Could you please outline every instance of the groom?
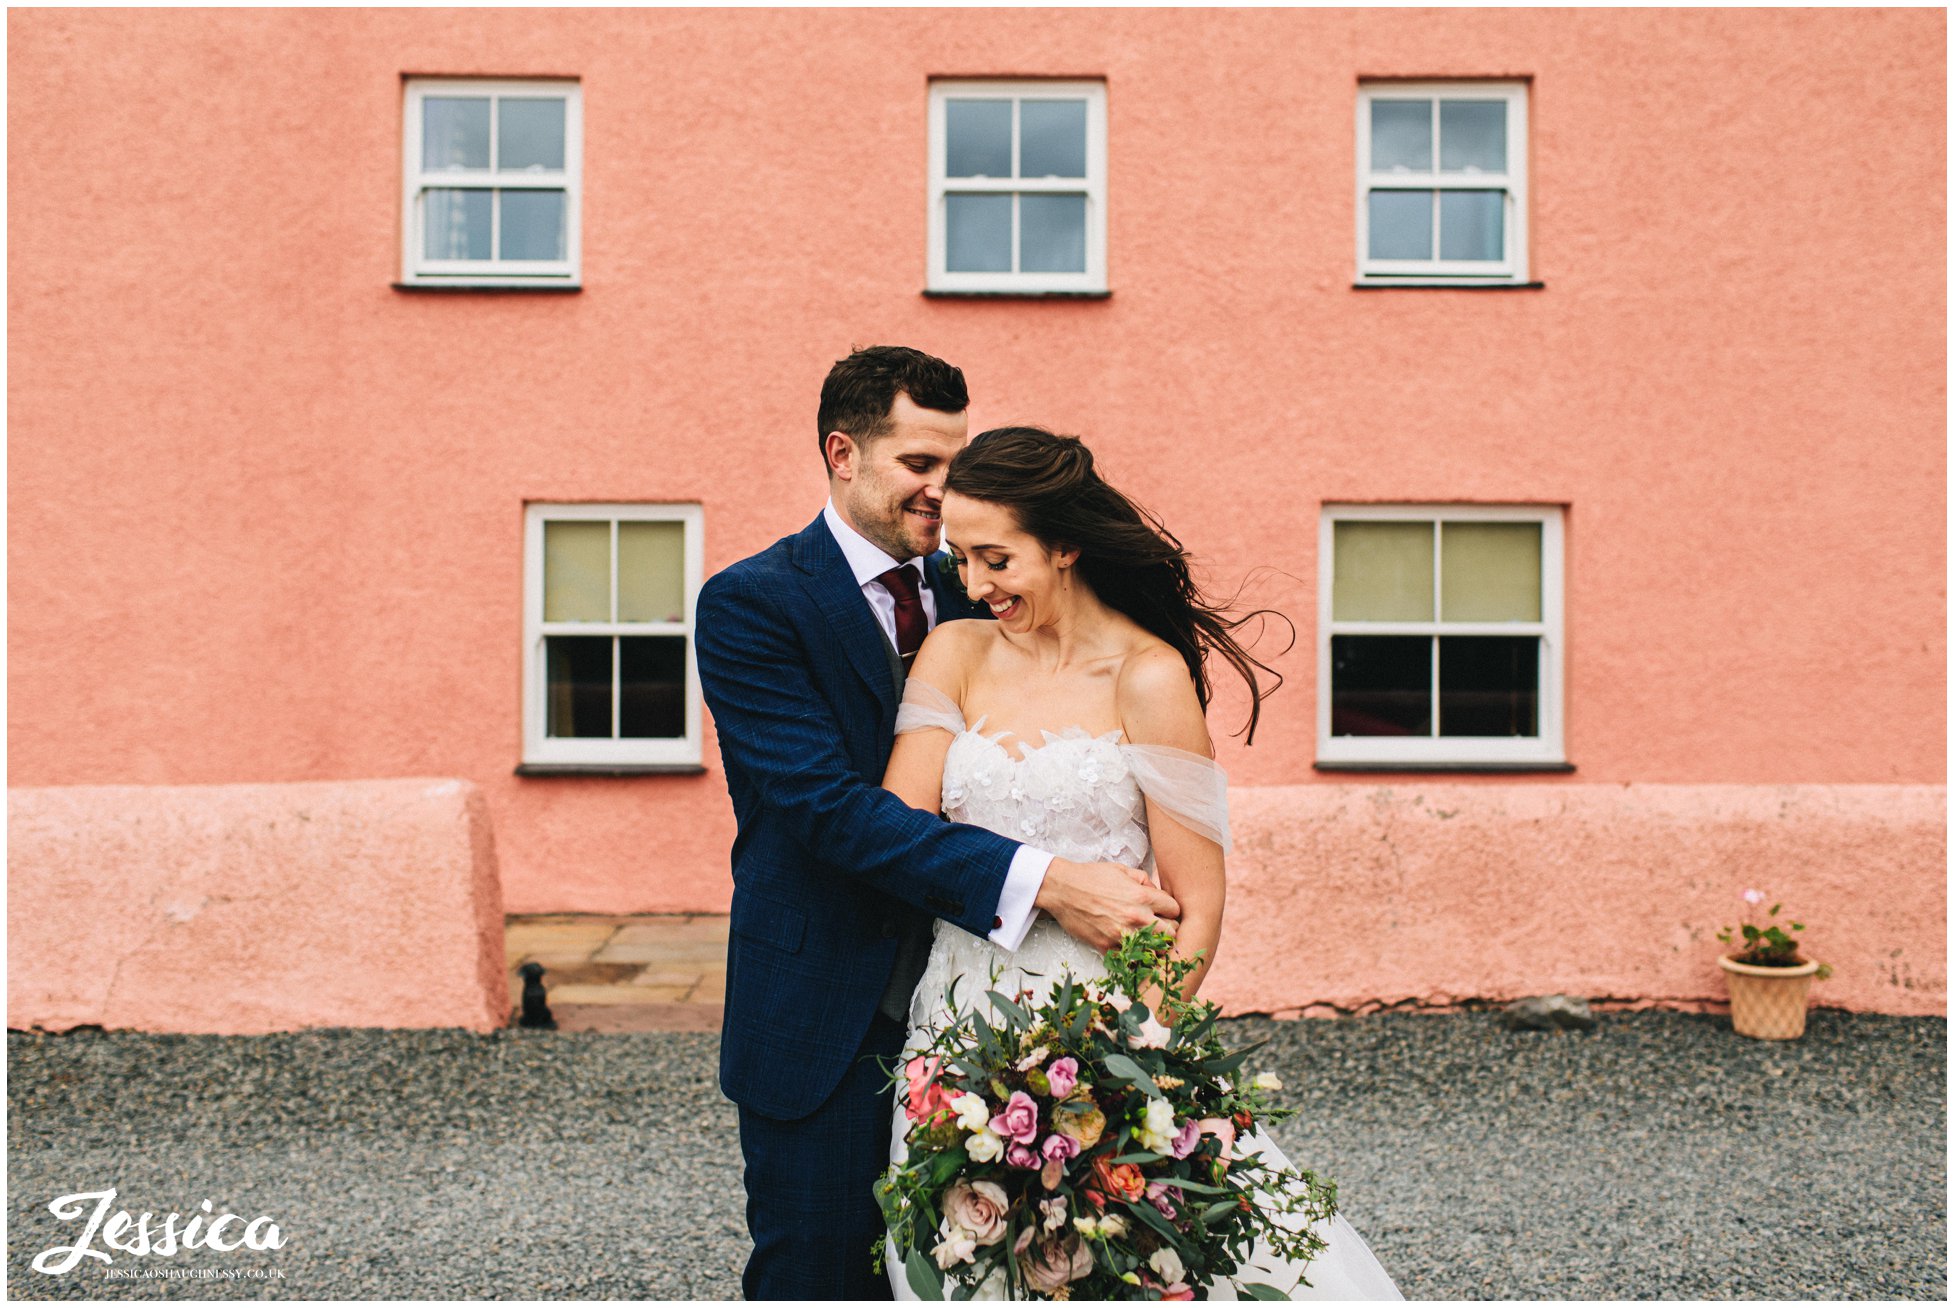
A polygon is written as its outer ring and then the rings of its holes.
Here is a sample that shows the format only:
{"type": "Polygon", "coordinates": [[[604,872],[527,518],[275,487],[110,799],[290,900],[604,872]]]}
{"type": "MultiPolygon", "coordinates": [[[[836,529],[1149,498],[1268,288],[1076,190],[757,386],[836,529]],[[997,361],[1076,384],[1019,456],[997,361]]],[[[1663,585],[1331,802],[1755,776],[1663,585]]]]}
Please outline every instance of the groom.
{"type": "Polygon", "coordinates": [[[967,393],[961,370],[912,348],[872,346],[835,364],[822,389],[818,426],[831,499],[809,526],[710,578],[697,599],[696,645],[701,681],[716,727],[737,826],[720,1084],[739,1112],[753,1250],[742,1281],[746,1299],[888,1299],[887,1280],[871,1273],[871,1250],[884,1231],[872,1186],[889,1159],[891,1098],[877,1060],[901,1052],[908,1001],[928,954],[931,916],[1015,950],[1041,908],[1079,939],[1106,948],[1127,929],[1179,914],[1175,902],[1129,867],[1072,863],[990,832],[912,809],[881,788],[906,666],[934,622],[982,615],[937,568],[942,488],[949,461],[967,440],[967,393]]]}

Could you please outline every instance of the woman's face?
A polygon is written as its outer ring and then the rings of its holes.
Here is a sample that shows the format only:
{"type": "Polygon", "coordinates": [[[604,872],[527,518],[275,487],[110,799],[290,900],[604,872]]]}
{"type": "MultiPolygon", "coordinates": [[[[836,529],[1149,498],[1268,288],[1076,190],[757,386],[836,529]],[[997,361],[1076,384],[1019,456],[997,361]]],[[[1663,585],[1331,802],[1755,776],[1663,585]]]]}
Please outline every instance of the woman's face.
{"type": "Polygon", "coordinates": [[[955,559],[965,589],[973,600],[987,605],[1007,632],[1022,633],[1052,625],[1060,615],[1067,591],[1063,572],[1076,558],[1076,552],[1049,550],[1020,527],[1013,511],[1004,505],[946,491],[942,500],[943,536],[955,559]]]}

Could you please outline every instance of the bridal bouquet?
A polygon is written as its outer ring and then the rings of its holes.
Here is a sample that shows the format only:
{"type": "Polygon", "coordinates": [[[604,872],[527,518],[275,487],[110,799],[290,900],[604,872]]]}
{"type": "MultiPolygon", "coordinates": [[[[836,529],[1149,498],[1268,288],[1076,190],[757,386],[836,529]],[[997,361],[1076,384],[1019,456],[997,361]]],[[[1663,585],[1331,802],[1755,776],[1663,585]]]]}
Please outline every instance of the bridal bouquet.
{"type": "MultiPolygon", "coordinates": [[[[1131,934],[1105,956],[1107,976],[1083,983],[1068,976],[1042,1005],[988,990],[989,1005],[960,1008],[952,984],[949,1021],[891,1083],[903,1083],[909,1154],[878,1182],[878,1198],[908,1282],[921,1298],[1192,1300],[1241,1267],[1259,1238],[1279,1259],[1301,1265],[1326,1247],[1311,1227],[1335,1211],[1335,1185],[1307,1171],[1277,1170],[1237,1144],[1255,1125],[1290,1115],[1268,1101],[1281,1084],[1271,1073],[1248,1077],[1242,1067],[1254,1047],[1228,1051],[1216,1035],[1217,1006],[1168,998],[1158,1021],[1143,997],[1175,994],[1193,964],[1170,957],[1168,936],[1152,929],[1131,934]]],[[[1268,1286],[1238,1284],[1244,1298],[1286,1298],[1268,1286]]]]}

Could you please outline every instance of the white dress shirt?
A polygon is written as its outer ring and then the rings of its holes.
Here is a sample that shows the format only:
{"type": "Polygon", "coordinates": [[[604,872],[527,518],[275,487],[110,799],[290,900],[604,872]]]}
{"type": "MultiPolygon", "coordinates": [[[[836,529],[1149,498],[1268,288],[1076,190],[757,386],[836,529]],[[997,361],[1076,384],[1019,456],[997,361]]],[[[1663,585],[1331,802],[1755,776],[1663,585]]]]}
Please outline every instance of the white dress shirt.
{"type": "MultiPolygon", "coordinates": [[[[824,520],[847,561],[864,596],[892,648],[896,646],[895,598],[878,578],[904,561],[895,560],[848,525],[839,515],[830,499],[823,511],[824,520]]],[[[1022,942],[1036,914],[1035,901],[1054,854],[1021,844],[1013,857],[996,911],[997,924],[988,936],[991,941],[1008,950],[1015,950],[1022,942]]],[[[917,568],[921,602],[930,627],[936,622],[934,598],[923,573],[928,561],[920,557],[906,561],[917,568]]]]}

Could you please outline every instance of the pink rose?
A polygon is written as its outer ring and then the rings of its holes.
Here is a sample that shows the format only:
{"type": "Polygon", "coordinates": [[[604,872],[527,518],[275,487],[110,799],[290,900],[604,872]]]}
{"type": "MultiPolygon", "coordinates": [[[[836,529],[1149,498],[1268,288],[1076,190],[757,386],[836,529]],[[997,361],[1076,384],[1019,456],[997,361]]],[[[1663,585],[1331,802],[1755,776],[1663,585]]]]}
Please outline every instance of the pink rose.
{"type": "Polygon", "coordinates": [[[1190,1118],[1170,1143],[1170,1154],[1177,1159],[1186,1158],[1197,1146],[1202,1133],[1200,1123],[1190,1118]]]}
{"type": "Polygon", "coordinates": [[[1076,1058],[1068,1056],[1053,1062],[1046,1070],[1052,1096],[1062,1098],[1071,1093],[1077,1082],[1078,1066],[1076,1058]]]}
{"type": "Polygon", "coordinates": [[[1020,1234],[1015,1244],[1019,1265],[1027,1287],[1037,1294],[1048,1297],[1061,1288],[1090,1274],[1094,1266],[1093,1255],[1076,1233],[1070,1232],[1034,1240],[1032,1230],[1028,1225],[1020,1234]]]}
{"type": "Polygon", "coordinates": [[[1173,1201],[1183,1198],[1180,1190],[1164,1181],[1156,1180],[1148,1182],[1145,1194],[1147,1198],[1159,1212],[1171,1220],[1178,1215],[1173,1201]]]}
{"type": "Polygon", "coordinates": [[[1236,1137],[1236,1128],[1233,1122],[1224,1118],[1206,1118],[1200,1120],[1198,1124],[1201,1134],[1214,1136],[1220,1143],[1220,1152],[1219,1156],[1222,1161],[1232,1160],[1232,1147],[1236,1137]]]}
{"type": "Polygon", "coordinates": [[[941,1058],[924,1059],[919,1057],[910,1060],[905,1069],[908,1091],[905,1102],[907,1115],[912,1121],[935,1116],[939,1113],[955,1113],[951,1103],[951,1095],[935,1082],[941,1068],[941,1058]]]}
{"type": "Polygon", "coordinates": [[[944,1215],[951,1223],[967,1232],[978,1247],[994,1244],[1004,1238],[1008,1225],[1007,1213],[1009,1200],[1003,1188],[989,1181],[969,1182],[960,1179],[946,1192],[943,1202],[944,1215]]]}
{"type": "Polygon", "coordinates": [[[1080,1146],[1078,1142],[1064,1135],[1052,1134],[1045,1139],[1041,1148],[1042,1155],[1047,1161],[1061,1162],[1077,1156],[1080,1152],[1080,1146]]]}
{"type": "Polygon", "coordinates": [[[1010,1166],[1025,1169],[1037,1169],[1040,1165],[1039,1155],[1026,1145],[1014,1143],[1006,1148],[1006,1161],[1010,1166]]]}
{"type": "Polygon", "coordinates": [[[1023,1091],[1014,1091],[1005,1105],[991,1120],[990,1128],[1002,1137],[1024,1145],[1035,1144],[1038,1132],[1038,1110],[1035,1101],[1023,1091]]]}

